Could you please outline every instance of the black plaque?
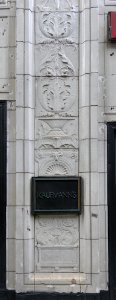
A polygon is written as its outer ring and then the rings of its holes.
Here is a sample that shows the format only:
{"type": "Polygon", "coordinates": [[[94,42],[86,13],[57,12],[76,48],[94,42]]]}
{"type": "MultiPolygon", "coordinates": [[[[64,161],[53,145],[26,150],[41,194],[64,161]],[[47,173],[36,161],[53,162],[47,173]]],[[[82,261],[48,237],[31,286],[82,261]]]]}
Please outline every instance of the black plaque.
{"type": "Polygon", "coordinates": [[[32,191],[31,204],[32,214],[49,213],[59,213],[57,212],[66,213],[80,213],[80,181],[81,181],[80,177],[33,177],[32,180],[32,191]]]}

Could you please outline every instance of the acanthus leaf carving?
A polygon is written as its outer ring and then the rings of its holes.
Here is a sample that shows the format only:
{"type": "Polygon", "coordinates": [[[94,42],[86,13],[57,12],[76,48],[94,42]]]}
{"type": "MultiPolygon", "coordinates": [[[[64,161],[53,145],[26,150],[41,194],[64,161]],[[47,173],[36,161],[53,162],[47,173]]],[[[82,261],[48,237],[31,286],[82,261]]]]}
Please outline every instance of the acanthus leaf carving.
{"type": "Polygon", "coordinates": [[[36,86],[37,90],[36,105],[36,115],[39,116],[45,116],[52,117],[54,116],[58,118],[62,116],[63,117],[68,117],[78,115],[78,101],[76,101],[78,98],[78,78],[70,77],[72,78],[66,77],[68,78],[56,77],[57,78],[50,77],[44,78],[46,77],[37,79],[37,83],[36,86]]]}
{"type": "Polygon", "coordinates": [[[38,19],[40,29],[43,34],[44,35],[49,38],[56,39],[62,39],[64,38],[69,37],[73,30],[73,18],[71,14],[67,13],[63,14],[65,13],[60,14],[56,13],[51,13],[47,12],[49,13],[42,13],[40,17],[38,19]]]}
{"type": "Polygon", "coordinates": [[[43,11],[42,10],[50,11],[48,10],[65,10],[63,9],[68,10],[74,10],[78,9],[78,0],[63,0],[65,1],[59,0],[36,0],[36,6],[39,10],[43,11]]]}
{"type": "Polygon", "coordinates": [[[40,75],[43,76],[74,76],[75,70],[74,72],[74,68],[71,62],[68,58],[63,52],[60,47],[60,49],[55,48],[54,51],[51,51],[51,54],[45,58],[42,62],[40,66],[40,75]]]}

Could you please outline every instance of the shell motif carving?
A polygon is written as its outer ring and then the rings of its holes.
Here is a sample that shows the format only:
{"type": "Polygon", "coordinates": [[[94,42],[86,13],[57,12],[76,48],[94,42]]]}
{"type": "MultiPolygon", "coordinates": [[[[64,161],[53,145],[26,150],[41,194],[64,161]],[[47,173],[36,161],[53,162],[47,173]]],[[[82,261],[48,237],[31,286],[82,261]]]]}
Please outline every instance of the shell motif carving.
{"type": "Polygon", "coordinates": [[[72,32],[73,28],[73,20],[71,14],[67,13],[63,14],[53,13],[44,13],[43,15],[42,13],[40,20],[39,18],[39,23],[40,29],[43,34],[44,35],[49,38],[57,39],[69,37],[72,32]]]}
{"type": "Polygon", "coordinates": [[[38,174],[41,176],[46,176],[46,174],[52,176],[54,176],[74,175],[76,172],[78,157],[78,152],[72,153],[72,151],[69,151],[65,153],[63,152],[58,151],[50,152],[50,150],[44,151],[36,149],[35,152],[35,162],[36,162],[38,166],[38,170],[37,174],[38,174]]]}
{"type": "Polygon", "coordinates": [[[47,56],[43,61],[40,67],[40,75],[43,76],[74,76],[74,68],[72,64],[65,54],[61,52],[63,51],[61,50],[57,51],[59,50],[56,48],[55,48],[50,55],[51,56],[47,56]]]}
{"type": "Polygon", "coordinates": [[[44,217],[38,217],[36,220],[36,247],[45,246],[49,246],[47,247],[54,246],[78,246],[79,242],[78,222],[76,217],[59,217],[55,218],[55,217],[50,218],[44,217]]]}
{"type": "Polygon", "coordinates": [[[46,170],[46,174],[51,176],[55,176],[53,175],[57,176],[64,175],[68,175],[68,173],[67,169],[65,165],[63,167],[63,165],[59,163],[57,163],[53,164],[55,163],[52,164],[49,166],[48,167],[46,170]]]}

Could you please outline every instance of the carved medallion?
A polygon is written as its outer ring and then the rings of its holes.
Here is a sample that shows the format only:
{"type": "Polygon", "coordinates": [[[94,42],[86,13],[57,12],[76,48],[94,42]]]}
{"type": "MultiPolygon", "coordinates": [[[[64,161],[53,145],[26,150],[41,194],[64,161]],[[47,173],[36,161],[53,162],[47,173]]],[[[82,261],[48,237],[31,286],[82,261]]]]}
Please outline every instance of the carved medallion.
{"type": "Polygon", "coordinates": [[[47,12],[49,13],[43,13],[40,18],[38,18],[40,29],[43,34],[44,35],[49,38],[55,39],[59,39],[69,37],[73,30],[73,19],[74,19],[72,15],[68,13],[51,13],[47,12]]]}
{"type": "Polygon", "coordinates": [[[60,77],[52,78],[47,78],[43,77],[45,78],[38,78],[36,88],[37,86],[36,99],[36,115],[45,115],[50,113],[51,117],[57,114],[60,115],[64,115],[66,112],[68,116],[72,115],[78,115],[78,106],[77,108],[78,100],[78,78],[70,77],[72,78],[58,78],[60,77]]]}
{"type": "Polygon", "coordinates": [[[53,40],[56,44],[58,41],[62,41],[70,44],[75,42],[77,45],[78,41],[78,21],[79,21],[78,17],[78,13],[72,12],[39,12],[41,13],[36,13],[35,20],[36,41],[36,44],[53,42],[53,40]]]}

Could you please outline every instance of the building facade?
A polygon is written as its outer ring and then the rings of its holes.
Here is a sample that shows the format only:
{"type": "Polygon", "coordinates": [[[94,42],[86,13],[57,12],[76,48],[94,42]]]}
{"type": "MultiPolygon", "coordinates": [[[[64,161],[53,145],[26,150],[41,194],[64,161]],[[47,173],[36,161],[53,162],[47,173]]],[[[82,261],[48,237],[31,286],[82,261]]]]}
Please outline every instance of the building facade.
{"type": "Polygon", "coordinates": [[[11,297],[11,299],[38,299],[56,297],[79,297],[79,299],[115,299],[116,275],[116,240],[115,236],[116,228],[115,213],[116,179],[116,98],[115,94],[116,84],[116,44],[108,40],[107,31],[107,16],[110,11],[116,12],[116,0],[0,0],[0,147],[1,151],[0,158],[0,176],[1,180],[0,189],[1,206],[0,211],[0,237],[0,297],[11,297]],[[81,177],[81,214],[50,213],[33,215],[31,211],[31,178],[40,176],[51,177],[57,176],[65,178],[77,176],[81,177]]]}

